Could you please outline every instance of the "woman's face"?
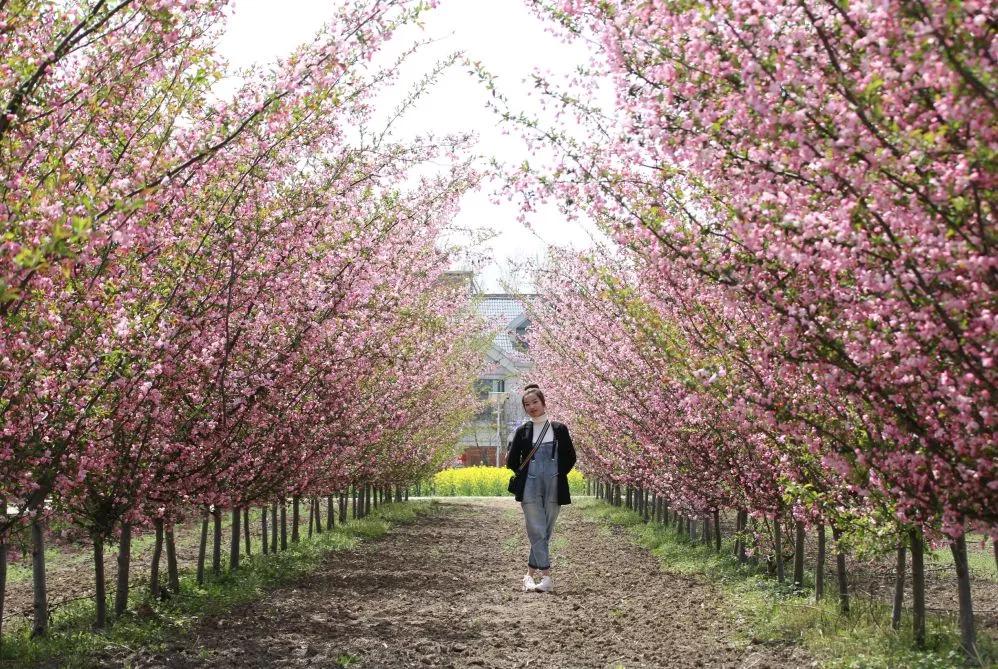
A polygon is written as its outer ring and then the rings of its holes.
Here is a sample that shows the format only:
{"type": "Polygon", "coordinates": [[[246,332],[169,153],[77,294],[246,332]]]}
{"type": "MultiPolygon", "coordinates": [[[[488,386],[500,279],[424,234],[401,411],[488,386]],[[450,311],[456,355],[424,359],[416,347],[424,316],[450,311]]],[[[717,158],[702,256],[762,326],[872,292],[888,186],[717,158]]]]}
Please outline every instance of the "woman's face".
{"type": "Polygon", "coordinates": [[[531,394],[523,399],[523,405],[526,412],[530,417],[535,418],[545,414],[545,405],[535,394],[531,394]]]}

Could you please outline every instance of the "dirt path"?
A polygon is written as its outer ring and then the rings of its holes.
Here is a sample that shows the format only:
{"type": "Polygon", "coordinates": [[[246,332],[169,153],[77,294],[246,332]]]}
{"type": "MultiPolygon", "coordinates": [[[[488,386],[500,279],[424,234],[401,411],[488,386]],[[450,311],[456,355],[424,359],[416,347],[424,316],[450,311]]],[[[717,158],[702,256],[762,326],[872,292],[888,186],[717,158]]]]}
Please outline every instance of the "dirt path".
{"type": "Polygon", "coordinates": [[[553,544],[557,594],[522,593],[519,588],[528,549],[517,504],[508,499],[443,501],[439,509],[412,524],[395,528],[381,540],[362,543],[356,550],[336,554],[318,571],[294,587],[278,590],[221,618],[207,620],[184,641],[170,645],[166,655],[145,655],[129,659],[141,667],[621,667],[806,667],[810,662],[794,648],[739,649],[733,642],[716,595],[706,583],[661,573],[655,558],[626,539],[584,518],[576,506],[564,507],[553,544]]]}

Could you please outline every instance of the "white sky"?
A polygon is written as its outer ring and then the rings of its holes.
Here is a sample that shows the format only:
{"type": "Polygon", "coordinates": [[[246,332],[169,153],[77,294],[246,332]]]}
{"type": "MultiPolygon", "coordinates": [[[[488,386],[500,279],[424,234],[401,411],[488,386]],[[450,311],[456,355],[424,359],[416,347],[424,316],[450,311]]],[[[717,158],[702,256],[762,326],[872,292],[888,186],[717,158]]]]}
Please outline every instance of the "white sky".
{"type": "MultiPolygon", "coordinates": [[[[525,107],[531,103],[524,80],[538,67],[556,76],[567,75],[586,59],[586,53],[577,45],[566,45],[545,31],[539,20],[528,10],[523,0],[443,0],[438,8],[427,14],[421,31],[415,28],[394,38],[399,47],[426,36],[437,40],[405,65],[396,95],[400,96],[437,61],[458,50],[472,60],[477,60],[498,77],[498,85],[516,106],[525,107]]],[[[489,197],[494,184],[485,184],[482,190],[465,196],[456,226],[496,231],[487,248],[492,260],[477,277],[483,290],[501,292],[501,282],[511,281],[523,290],[530,287],[513,270],[526,259],[542,257],[547,244],[589,247],[592,226],[564,221],[553,207],[541,209],[531,220],[532,231],[517,222],[518,209],[514,203],[493,204],[489,197]]],[[[501,133],[496,116],[485,107],[487,93],[463,66],[455,66],[396,128],[394,135],[401,139],[427,133],[438,135],[459,131],[474,131],[479,137],[478,153],[517,164],[531,157],[518,137],[501,133]]],[[[227,31],[220,45],[221,54],[236,68],[285,55],[316,32],[340,0],[235,0],[227,31]]],[[[395,106],[395,98],[384,100],[389,109],[395,106]]]]}

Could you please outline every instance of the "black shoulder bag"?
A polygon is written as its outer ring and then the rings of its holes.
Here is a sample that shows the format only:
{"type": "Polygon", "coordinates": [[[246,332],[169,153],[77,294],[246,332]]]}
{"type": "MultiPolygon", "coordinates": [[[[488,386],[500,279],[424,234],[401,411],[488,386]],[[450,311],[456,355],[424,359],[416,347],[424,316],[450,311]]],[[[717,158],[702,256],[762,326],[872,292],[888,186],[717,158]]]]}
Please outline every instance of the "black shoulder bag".
{"type": "Polygon", "coordinates": [[[514,475],[510,477],[508,485],[508,491],[514,494],[517,499],[521,499],[524,491],[526,479],[524,473],[547,431],[551,421],[546,421],[530,452],[527,456],[521,463],[514,475]]]}

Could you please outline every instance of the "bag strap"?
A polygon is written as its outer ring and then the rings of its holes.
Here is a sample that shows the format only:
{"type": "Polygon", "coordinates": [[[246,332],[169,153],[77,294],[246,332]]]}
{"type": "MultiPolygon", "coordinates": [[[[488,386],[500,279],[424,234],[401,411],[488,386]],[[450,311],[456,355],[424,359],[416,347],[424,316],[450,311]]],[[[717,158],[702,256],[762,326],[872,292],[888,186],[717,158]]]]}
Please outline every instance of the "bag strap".
{"type": "Polygon", "coordinates": [[[517,470],[517,474],[521,472],[525,466],[527,466],[540,445],[542,440],[545,435],[550,424],[550,421],[546,421],[528,456],[526,457],[517,470]]]}

